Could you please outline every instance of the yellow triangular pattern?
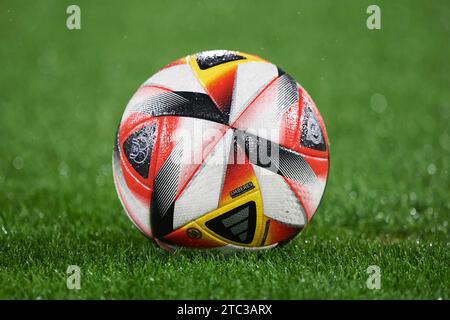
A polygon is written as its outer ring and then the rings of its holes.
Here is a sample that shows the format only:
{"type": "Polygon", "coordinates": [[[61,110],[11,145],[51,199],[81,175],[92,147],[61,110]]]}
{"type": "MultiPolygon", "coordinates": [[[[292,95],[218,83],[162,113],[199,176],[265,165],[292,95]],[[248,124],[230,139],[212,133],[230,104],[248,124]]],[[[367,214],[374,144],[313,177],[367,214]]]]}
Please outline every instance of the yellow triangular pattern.
{"type": "Polygon", "coordinates": [[[266,60],[256,56],[244,53],[238,52],[234,52],[237,54],[245,57],[247,59],[236,60],[220,64],[216,66],[203,70],[198,66],[195,55],[191,55],[187,57],[187,60],[197,77],[205,89],[211,82],[213,82],[223,74],[229,72],[239,64],[253,61],[256,62],[266,62],[266,60]]]}

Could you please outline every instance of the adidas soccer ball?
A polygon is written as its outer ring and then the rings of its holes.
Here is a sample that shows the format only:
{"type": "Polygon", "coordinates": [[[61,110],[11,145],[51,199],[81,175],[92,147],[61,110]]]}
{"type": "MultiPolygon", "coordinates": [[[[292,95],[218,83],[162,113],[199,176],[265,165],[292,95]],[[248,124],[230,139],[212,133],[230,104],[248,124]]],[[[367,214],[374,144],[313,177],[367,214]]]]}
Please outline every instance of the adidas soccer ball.
{"type": "Polygon", "coordinates": [[[119,125],[114,146],[113,161],[114,180],[118,194],[126,213],[140,231],[157,242],[162,248],[171,249],[181,246],[199,248],[265,249],[289,241],[302,230],[315,213],[325,188],[328,171],[328,140],[323,121],[314,103],[308,94],[293,78],[273,64],[257,56],[233,51],[218,50],[197,53],[172,62],[143,83],[128,103],[119,125]]]}

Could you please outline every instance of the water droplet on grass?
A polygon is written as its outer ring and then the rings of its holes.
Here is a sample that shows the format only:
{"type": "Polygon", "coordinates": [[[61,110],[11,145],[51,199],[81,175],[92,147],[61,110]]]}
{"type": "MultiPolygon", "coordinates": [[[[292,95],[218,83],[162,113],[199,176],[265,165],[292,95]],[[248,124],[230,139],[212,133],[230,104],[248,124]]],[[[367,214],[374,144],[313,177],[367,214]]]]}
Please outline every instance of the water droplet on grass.
{"type": "Polygon", "coordinates": [[[69,174],[69,169],[68,165],[64,162],[60,163],[60,164],[58,168],[58,171],[61,176],[68,176],[69,174]]]}
{"type": "Polygon", "coordinates": [[[373,111],[377,112],[378,113],[382,113],[386,110],[387,106],[387,101],[384,95],[383,95],[379,93],[375,93],[371,96],[370,101],[370,105],[373,111]]]}
{"type": "Polygon", "coordinates": [[[427,170],[428,174],[433,175],[436,173],[437,169],[436,165],[433,163],[432,163],[428,165],[427,170]]]}
{"type": "Polygon", "coordinates": [[[16,156],[13,160],[12,165],[13,163],[14,168],[17,170],[21,170],[23,167],[24,163],[23,159],[19,156],[16,156]]]}
{"type": "Polygon", "coordinates": [[[384,217],[383,211],[382,213],[381,211],[377,213],[375,217],[375,220],[380,221],[381,221],[385,218],[384,217]]]}

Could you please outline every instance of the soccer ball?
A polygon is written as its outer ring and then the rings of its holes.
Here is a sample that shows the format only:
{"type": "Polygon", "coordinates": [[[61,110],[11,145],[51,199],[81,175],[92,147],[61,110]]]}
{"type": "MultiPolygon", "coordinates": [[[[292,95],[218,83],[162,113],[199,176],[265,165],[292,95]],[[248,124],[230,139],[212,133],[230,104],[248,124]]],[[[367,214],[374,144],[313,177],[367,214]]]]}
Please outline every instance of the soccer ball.
{"type": "Polygon", "coordinates": [[[164,67],[142,84],[127,105],[117,131],[113,155],[114,180],[118,195],[127,214],[140,231],[166,249],[173,249],[181,246],[198,248],[266,249],[288,241],[297,235],[313,217],[323,194],[328,174],[328,140],[323,120],[310,96],[293,78],[273,64],[257,56],[234,51],[217,50],[197,53],[177,60],[164,67]]]}

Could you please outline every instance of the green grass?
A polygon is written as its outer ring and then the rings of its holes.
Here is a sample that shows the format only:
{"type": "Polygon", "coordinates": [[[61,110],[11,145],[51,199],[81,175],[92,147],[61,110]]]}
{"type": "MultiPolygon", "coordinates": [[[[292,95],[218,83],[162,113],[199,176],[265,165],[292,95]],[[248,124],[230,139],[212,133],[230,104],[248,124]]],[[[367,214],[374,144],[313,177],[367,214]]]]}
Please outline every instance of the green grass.
{"type": "Polygon", "coordinates": [[[273,1],[263,5],[259,1],[174,1],[154,4],[78,1],[82,15],[82,31],[68,31],[65,27],[67,1],[1,1],[0,9],[0,298],[50,299],[55,298],[243,298],[305,299],[316,298],[389,298],[450,299],[450,240],[449,236],[450,204],[450,90],[450,6],[448,1],[377,1],[382,11],[382,30],[370,32],[366,27],[366,8],[372,1],[273,1]],[[307,229],[290,244],[261,254],[248,253],[228,254],[183,250],[173,254],[162,251],[140,234],[123,213],[112,183],[111,157],[115,128],[126,103],[136,88],[162,65],[186,54],[213,48],[235,49],[257,54],[279,65],[293,76],[309,91],[324,117],[331,143],[331,171],[325,195],[317,214],[307,229]],[[66,289],[66,268],[73,263],[81,268],[81,291],[66,289]],[[366,288],[368,265],[379,265],[382,273],[382,289],[373,291],[366,288]],[[382,94],[388,103],[386,109],[371,106],[371,97],[376,93],[382,94]]]}

